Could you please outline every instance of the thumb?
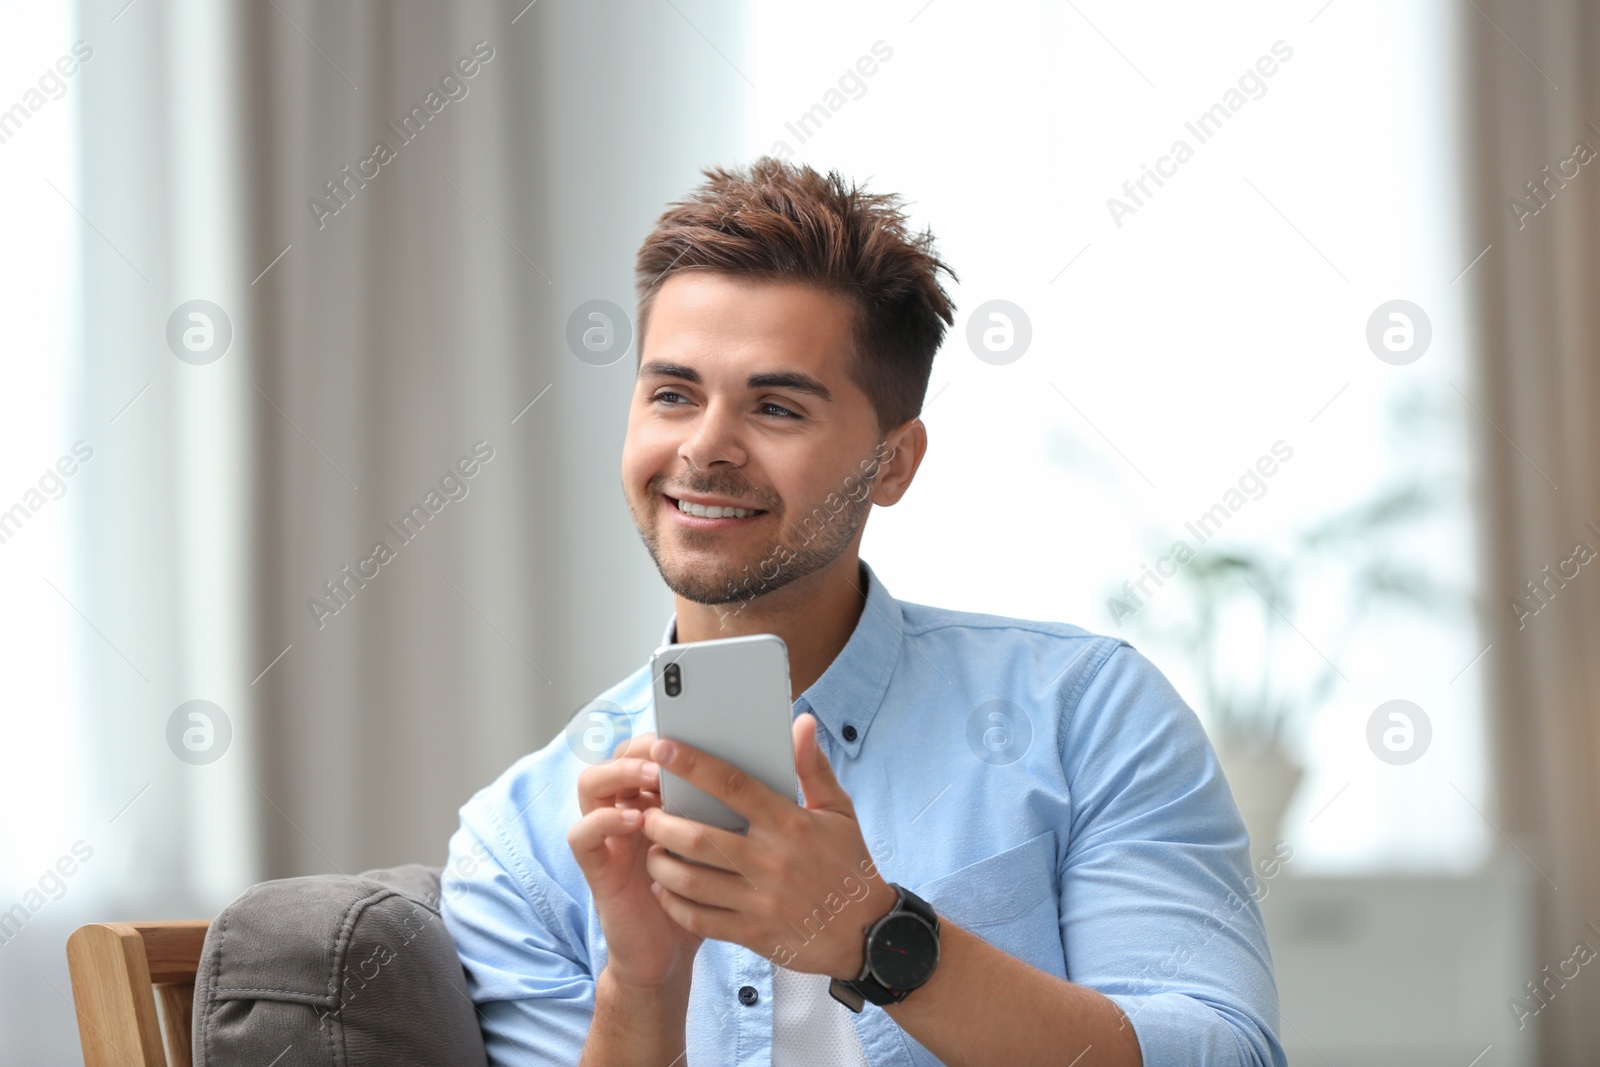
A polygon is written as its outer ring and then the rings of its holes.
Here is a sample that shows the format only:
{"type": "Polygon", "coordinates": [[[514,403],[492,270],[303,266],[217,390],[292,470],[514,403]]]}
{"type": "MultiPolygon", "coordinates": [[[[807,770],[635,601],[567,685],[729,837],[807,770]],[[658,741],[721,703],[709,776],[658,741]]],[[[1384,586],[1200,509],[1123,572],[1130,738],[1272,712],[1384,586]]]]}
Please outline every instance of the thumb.
{"type": "Polygon", "coordinates": [[[797,772],[808,809],[826,809],[839,810],[853,815],[853,804],[848,794],[839,783],[828,760],[817,739],[818,721],[814,714],[808,713],[797,717],[793,725],[797,772]]]}

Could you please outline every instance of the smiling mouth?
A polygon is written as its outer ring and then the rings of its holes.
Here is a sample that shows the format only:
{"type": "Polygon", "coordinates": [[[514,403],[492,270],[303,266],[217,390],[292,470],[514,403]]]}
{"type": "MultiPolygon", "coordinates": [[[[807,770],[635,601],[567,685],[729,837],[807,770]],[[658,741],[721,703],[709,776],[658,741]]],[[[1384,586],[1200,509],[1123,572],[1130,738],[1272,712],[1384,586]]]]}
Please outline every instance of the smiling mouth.
{"type": "Polygon", "coordinates": [[[714,505],[709,506],[701,505],[668,496],[664,497],[679,513],[697,518],[708,519],[721,519],[752,518],[768,513],[762,509],[751,509],[714,505]]]}

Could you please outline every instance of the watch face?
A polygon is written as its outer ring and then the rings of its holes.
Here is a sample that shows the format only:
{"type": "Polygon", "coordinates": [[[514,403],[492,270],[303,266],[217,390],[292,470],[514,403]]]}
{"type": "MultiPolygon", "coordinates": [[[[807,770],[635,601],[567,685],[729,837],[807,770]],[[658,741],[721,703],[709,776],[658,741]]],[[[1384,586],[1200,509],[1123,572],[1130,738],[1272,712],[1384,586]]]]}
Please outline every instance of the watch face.
{"type": "Polygon", "coordinates": [[[894,990],[914,989],[928,979],[937,960],[937,940],[929,925],[916,915],[901,913],[892,915],[876,928],[871,944],[870,970],[873,977],[882,984],[894,990]]]}

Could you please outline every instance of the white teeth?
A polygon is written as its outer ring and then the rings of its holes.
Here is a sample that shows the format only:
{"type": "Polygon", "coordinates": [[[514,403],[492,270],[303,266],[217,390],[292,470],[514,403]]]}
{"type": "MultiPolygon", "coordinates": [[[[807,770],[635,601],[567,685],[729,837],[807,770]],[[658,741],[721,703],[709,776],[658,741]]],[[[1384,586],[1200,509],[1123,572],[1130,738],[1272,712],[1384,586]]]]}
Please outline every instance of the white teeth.
{"type": "Polygon", "coordinates": [[[677,503],[680,510],[686,513],[700,517],[714,518],[729,517],[743,518],[757,514],[755,510],[721,506],[704,506],[680,499],[677,503]]]}

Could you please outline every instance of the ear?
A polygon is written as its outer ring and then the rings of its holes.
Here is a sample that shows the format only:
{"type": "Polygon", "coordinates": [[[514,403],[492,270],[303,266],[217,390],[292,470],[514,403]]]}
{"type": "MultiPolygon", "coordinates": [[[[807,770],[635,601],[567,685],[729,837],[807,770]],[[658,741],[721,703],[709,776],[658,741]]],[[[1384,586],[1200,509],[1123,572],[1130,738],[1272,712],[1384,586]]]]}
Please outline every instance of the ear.
{"type": "Polygon", "coordinates": [[[882,506],[893,506],[909,488],[927,448],[927,436],[926,427],[919,417],[913,417],[886,436],[878,451],[880,471],[871,498],[873,503],[882,506]]]}

